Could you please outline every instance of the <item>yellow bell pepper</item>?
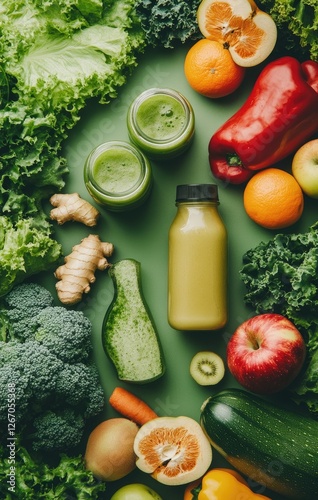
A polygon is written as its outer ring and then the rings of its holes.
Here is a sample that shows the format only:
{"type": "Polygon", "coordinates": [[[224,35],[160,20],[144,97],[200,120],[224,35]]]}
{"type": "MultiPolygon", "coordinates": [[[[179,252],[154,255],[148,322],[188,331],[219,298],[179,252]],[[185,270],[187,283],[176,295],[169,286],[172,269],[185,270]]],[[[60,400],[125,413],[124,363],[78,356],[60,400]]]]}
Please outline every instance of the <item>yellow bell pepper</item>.
{"type": "Polygon", "coordinates": [[[213,469],[208,472],[205,475],[202,479],[202,488],[198,495],[198,500],[272,500],[267,497],[253,492],[247,485],[243,478],[237,474],[233,474],[232,472],[225,469],[213,469]]]}

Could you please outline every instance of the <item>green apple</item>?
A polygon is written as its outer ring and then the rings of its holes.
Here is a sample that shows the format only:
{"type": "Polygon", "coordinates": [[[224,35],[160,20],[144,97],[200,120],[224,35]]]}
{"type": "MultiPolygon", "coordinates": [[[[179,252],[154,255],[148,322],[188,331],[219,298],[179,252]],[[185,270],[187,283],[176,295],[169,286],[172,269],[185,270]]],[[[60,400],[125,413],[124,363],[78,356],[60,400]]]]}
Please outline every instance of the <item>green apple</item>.
{"type": "Polygon", "coordinates": [[[147,486],[143,484],[139,483],[134,483],[121,487],[111,498],[111,500],[163,500],[154,490],[147,486]]]}
{"type": "Polygon", "coordinates": [[[318,198],[318,139],[314,139],[306,143],[297,150],[292,161],[292,173],[299,184],[304,193],[310,197],[314,198],[318,198]]]}

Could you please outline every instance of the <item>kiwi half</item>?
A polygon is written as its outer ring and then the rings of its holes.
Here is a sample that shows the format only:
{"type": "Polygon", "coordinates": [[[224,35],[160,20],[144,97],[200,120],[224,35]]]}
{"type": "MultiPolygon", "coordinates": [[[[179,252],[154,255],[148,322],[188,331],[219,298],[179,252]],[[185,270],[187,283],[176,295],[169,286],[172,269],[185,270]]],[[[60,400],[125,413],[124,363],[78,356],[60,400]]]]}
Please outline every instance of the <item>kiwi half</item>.
{"type": "Polygon", "coordinates": [[[190,373],[194,380],[200,385],[214,385],[221,381],[224,376],[225,372],[225,368],[224,363],[221,357],[217,354],[211,351],[201,351],[194,355],[191,361],[190,366],[190,373]]]}

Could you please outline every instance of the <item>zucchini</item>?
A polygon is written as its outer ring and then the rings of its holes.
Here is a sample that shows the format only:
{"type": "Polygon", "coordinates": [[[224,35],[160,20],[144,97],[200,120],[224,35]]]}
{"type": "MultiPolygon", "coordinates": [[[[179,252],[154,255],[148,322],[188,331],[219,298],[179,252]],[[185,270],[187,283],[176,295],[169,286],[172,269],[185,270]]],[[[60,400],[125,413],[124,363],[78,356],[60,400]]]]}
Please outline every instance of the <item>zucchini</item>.
{"type": "Polygon", "coordinates": [[[299,413],[275,405],[254,395],[239,389],[229,389],[220,392],[206,400],[201,407],[201,424],[213,447],[235,468],[260,484],[289,498],[300,500],[312,500],[318,498],[318,422],[299,413]]]}
{"type": "Polygon", "coordinates": [[[141,281],[141,263],[133,259],[124,259],[113,264],[108,272],[112,279],[114,287],[114,297],[106,312],[102,328],[102,340],[103,348],[115,367],[119,379],[127,382],[146,383],[157,379],[164,374],[165,366],[162,350],[157,331],[146,302],[143,296],[141,281]]]}

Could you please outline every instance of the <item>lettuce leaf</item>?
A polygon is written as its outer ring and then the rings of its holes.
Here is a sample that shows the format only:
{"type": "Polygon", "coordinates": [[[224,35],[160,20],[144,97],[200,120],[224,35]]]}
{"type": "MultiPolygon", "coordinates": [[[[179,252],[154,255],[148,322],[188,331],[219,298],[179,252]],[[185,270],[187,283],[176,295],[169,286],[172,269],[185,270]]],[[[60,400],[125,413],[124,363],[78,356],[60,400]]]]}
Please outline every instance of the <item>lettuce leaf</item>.
{"type": "Polygon", "coordinates": [[[14,286],[32,275],[47,269],[61,257],[62,253],[61,245],[52,238],[49,228],[45,231],[36,227],[35,221],[31,219],[21,219],[14,225],[9,218],[0,215],[0,297],[9,292],[14,286]]]}
{"type": "Polygon", "coordinates": [[[34,106],[30,109],[21,103],[12,101],[4,109],[0,110],[0,128],[3,132],[0,136],[0,204],[2,214],[14,220],[22,218],[35,216],[44,221],[45,215],[42,209],[42,201],[56,190],[62,189],[65,183],[64,176],[68,171],[65,160],[60,154],[61,142],[65,136],[62,129],[58,139],[57,117],[52,113],[44,114],[42,110],[34,106]],[[57,132],[54,138],[52,131],[56,125],[57,132]]]}
{"type": "Polygon", "coordinates": [[[135,66],[136,60],[131,55],[129,49],[130,45],[128,33],[119,28],[103,25],[94,25],[77,32],[71,37],[44,34],[38,37],[31,48],[18,63],[12,64],[7,63],[6,70],[17,79],[16,87],[22,101],[34,98],[44,111],[57,113],[65,111],[69,112],[64,119],[72,126],[78,118],[78,113],[85,105],[88,98],[97,97],[102,102],[108,102],[110,97],[116,97],[118,87],[124,84],[129,73],[129,65],[135,66]]]}
{"type": "Polygon", "coordinates": [[[74,499],[81,500],[96,500],[104,497],[102,492],[105,492],[106,487],[106,483],[95,478],[92,473],[86,469],[82,455],[73,456],[69,456],[63,453],[58,457],[56,462],[52,466],[40,461],[29,453],[27,449],[21,445],[19,437],[15,444],[15,476],[14,493],[10,493],[9,473],[11,463],[8,457],[8,447],[0,442],[0,458],[1,462],[0,475],[0,490],[1,498],[8,500],[12,499],[35,500],[54,500],[58,499],[63,500],[70,500],[74,499]]]}
{"type": "Polygon", "coordinates": [[[318,261],[318,221],[305,233],[277,234],[266,243],[262,242],[254,248],[247,251],[243,257],[243,265],[240,271],[240,276],[246,288],[244,299],[245,303],[257,314],[272,312],[282,314],[292,321],[303,335],[307,345],[307,364],[302,374],[290,389],[296,402],[306,404],[311,411],[318,413],[318,261]]]}

